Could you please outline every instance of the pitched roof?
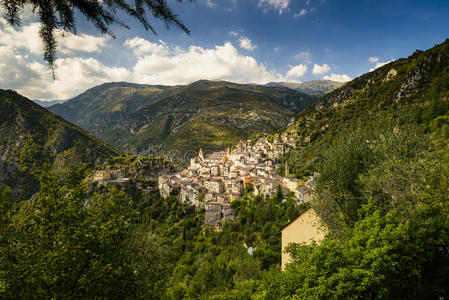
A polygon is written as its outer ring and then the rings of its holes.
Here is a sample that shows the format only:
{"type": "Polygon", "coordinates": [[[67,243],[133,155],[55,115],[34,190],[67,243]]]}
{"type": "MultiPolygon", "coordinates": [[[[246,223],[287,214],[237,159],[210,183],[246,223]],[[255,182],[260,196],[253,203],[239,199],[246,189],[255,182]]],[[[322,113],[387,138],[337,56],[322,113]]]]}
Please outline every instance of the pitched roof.
{"type": "Polygon", "coordinates": [[[281,232],[287,227],[299,218],[305,213],[309,211],[309,210],[313,210],[313,208],[310,208],[306,210],[301,213],[295,218],[293,219],[280,229],[279,232],[281,232]]]}

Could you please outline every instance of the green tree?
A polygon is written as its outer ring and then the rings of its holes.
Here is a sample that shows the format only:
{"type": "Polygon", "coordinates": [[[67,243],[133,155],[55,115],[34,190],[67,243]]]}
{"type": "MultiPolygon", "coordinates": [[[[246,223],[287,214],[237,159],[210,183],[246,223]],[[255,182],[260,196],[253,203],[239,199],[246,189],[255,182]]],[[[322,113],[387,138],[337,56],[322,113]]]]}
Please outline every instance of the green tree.
{"type": "Polygon", "coordinates": [[[290,250],[294,259],[293,263],[287,266],[286,272],[277,274],[275,282],[269,284],[279,286],[274,290],[266,289],[271,295],[271,299],[289,297],[304,299],[440,299],[448,295],[447,281],[449,277],[449,256],[448,215],[436,206],[418,211],[413,220],[403,220],[403,212],[395,209],[386,214],[375,209],[373,205],[367,205],[363,210],[367,216],[356,223],[349,238],[343,241],[328,238],[319,245],[306,246],[302,245],[292,246],[290,250]]]}
{"type": "Polygon", "coordinates": [[[2,233],[0,240],[0,298],[52,298],[75,299],[110,298],[132,298],[159,299],[169,276],[171,258],[169,248],[161,244],[159,240],[132,222],[138,220],[133,201],[125,193],[114,188],[87,196],[81,187],[70,189],[59,186],[59,182],[54,178],[43,174],[40,193],[29,201],[19,202],[16,210],[13,201],[5,189],[0,189],[0,217],[2,233]]]}
{"type": "Polygon", "coordinates": [[[400,126],[377,124],[366,126],[348,130],[337,137],[336,142],[325,154],[320,169],[320,175],[318,179],[318,195],[314,205],[320,215],[328,225],[336,231],[352,226],[359,218],[359,210],[371,195],[387,209],[399,205],[413,205],[411,197],[416,192],[414,185],[419,182],[423,171],[426,167],[422,159],[429,150],[430,141],[423,130],[417,126],[400,126]]]}
{"type": "Polygon", "coordinates": [[[8,260],[8,249],[10,233],[11,228],[10,224],[11,224],[12,215],[14,215],[14,207],[15,209],[14,201],[10,193],[9,187],[0,186],[0,230],[2,234],[0,236],[0,296],[6,292],[7,286],[7,281],[5,277],[5,270],[7,265],[9,265],[8,260]]]}
{"type": "Polygon", "coordinates": [[[345,133],[341,134],[337,141],[325,154],[323,159],[323,163],[319,169],[320,175],[318,179],[319,184],[318,189],[319,200],[315,205],[319,213],[329,226],[336,228],[353,225],[357,218],[357,210],[360,206],[361,199],[360,186],[358,182],[359,177],[367,168],[372,162],[374,153],[370,147],[370,141],[372,141],[372,136],[369,131],[363,129],[350,130],[345,133]]]}

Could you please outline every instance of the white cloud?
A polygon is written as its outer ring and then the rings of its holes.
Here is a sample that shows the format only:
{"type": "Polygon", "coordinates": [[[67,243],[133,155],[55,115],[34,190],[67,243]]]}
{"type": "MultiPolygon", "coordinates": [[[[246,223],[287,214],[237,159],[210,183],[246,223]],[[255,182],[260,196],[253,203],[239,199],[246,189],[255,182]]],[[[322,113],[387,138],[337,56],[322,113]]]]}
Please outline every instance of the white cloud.
{"type": "Polygon", "coordinates": [[[136,37],[134,37],[134,38],[126,40],[124,44],[126,46],[133,49],[135,54],[139,56],[148,55],[167,55],[169,51],[169,48],[164,41],[160,40],[159,39],[159,43],[152,43],[142,38],[136,37]]]}
{"type": "Polygon", "coordinates": [[[239,35],[239,33],[235,31],[230,31],[229,34],[234,37],[238,37],[239,35]]]}
{"type": "MultiPolygon", "coordinates": [[[[43,51],[43,44],[37,34],[41,23],[33,22],[26,24],[17,29],[10,26],[0,17],[0,88],[14,89],[30,98],[51,99],[64,99],[79,93],[95,84],[114,80],[118,78],[130,78],[125,76],[127,71],[123,68],[109,67],[92,58],[85,59],[76,57],[56,59],[55,63],[57,67],[56,73],[57,79],[53,79],[46,63],[42,61],[43,51]]],[[[107,43],[107,37],[97,37],[85,34],[77,35],[71,35],[65,38],[60,30],[57,34],[58,49],[59,53],[73,56],[79,52],[90,53],[102,51],[107,43]]]]}
{"type": "Polygon", "coordinates": [[[345,74],[336,74],[332,73],[332,74],[324,76],[323,79],[325,80],[329,80],[339,82],[347,82],[351,80],[351,79],[352,78],[345,74]]]}
{"type": "Polygon", "coordinates": [[[369,60],[369,62],[374,63],[378,62],[379,60],[379,58],[377,57],[370,57],[369,60]]]}
{"type": "Polygon", "coordinates": [[[89,53],[98,52],[106,45],[108,38],[106,37],[98,37],[85,34],[78,35],[74,35],[70,34],[67,36],[63,37],[62,33],[57,35],[58,50],[65,54],[73,53],[71,52],[76,51],[81,51],[89,53]]]}
{"type": "Polygon", "coordinates": [[[34,54],[41,54],[43,51],[43,44],[38,34],[40,23],[31,23],[27,25],[22,26],[19,32],[5,22],[4,18],[0,18],[0,45],[4,45],[13,49],[25,49],[29,51],[34,54]]]}
{"type": "Polygon", "coordinates": [[[175,49],[175,47],[169,47],[168,53],[147,55],[138,58],[138,60],[133,69],[133,75],[134,81],[141,83],[162,84],[186,84],[200,79],[219,80],[226,80],[241,83],[246,83],[250,82],[259,83],[266,83],[272,81],[281,81],[284,77],[277,72],[269,71],[264,65],[257,62],[253,57],[241,55],[229,41],[223,45],[208,49],[197,46],[191,46],[187,49],[175,49]]]}
{"type": "Polygon", "coordinates": [[[241,37],[239,40],[240,46],[240,48],[250,51],[252,51],[256,49],[257,47],[257,45],[253,45],[251,40],[249,38],[245,37],[241,37]]]}
{"type": "Polygon", "coordinates": [[[11,48],[4,46],[0,46],[0,88],[19,90],[22,86],[27,85],[31,88],[37,86],[41,83],[41,76],[40,72],[36,71],[33,66],[33,62],[27,62],[26,58],[22,55],[16,54],[11,48]]]}
{"type": "MultiPolygon", "coordinates": [[[[117,51],[125,51],[129,57],[125,62],[127,66],[105,64],[100,57],[111,54],[104,51],[109,45],[108,39],[84,34],[61,39],[59,51],[64,55],[56,61],[56,80],[53,79],[47,65],[42,59],[42,44],[36,32],[41,24],[35,22],[23,25],[19,30],[6,26],[0,17],[0,88],[13,89],[32,99],[66,99],[74,96],[93,86],[106,82],[117,81],[125,81],[152,84],[163,84],[170,85],[187,84],[200,79],[225,80],[240,83],[265,83],[275,81],[297,80],[306,74],[308,68],[303,61],[311,61],[311,55],[307,52],[298,53],[297,58],[300,64],[291,67],[285,75],[266,67],[263,63],[258,62],[254,57],[242,54],[238,47],[230,42],[207,48],[193,45],[186,48],[168,44],[163,41],[150,41],[138,37],[130,38],[123,43],[124,49],[117,51]],[[96,53],[98,58],[85,58],[86,54],[96,53]]],[[[238,45],[244,49],[252,50],[256,47],[249,39],[236,33],[238,45]]]]}
{"type": "Polygon", "coordinates": [[[295,78],[299,78],[303,76],[304,76],[307,71],[307,66],[303,64],[299,64],[299,65],[291,67],[290,68],[286,75],[286,78],[290,79],[295,78]]]}
{"type": "Polygon", "coordinates": [[[371,72],[378,68],[379,68],[393,61],[391,59],[390,61],[384,62],[377,62],[375,66],[374,67],[369,69],[369,72],[371,72]]]}
{"type": "Polygon", "coordinates": [[[301,52],[294,56],[294,59],[302,63],[307,64],[311,64],[312,62],[312,56],[310,52],[306,51],[305,52],[301,52]]]}
{"type": "Polygon", "coordinates": [[[279,11],[279,14],[282,14],[286,9],[287,11],[290,1],[291,0],[259,0],[259,7],[270,7],[274,9],[279,11]]]}
{"type": "Polygon", "coordinates": [[[20,93],[32,99],[42,99],[46,100],[55,99],[66,99],[74,96],[95,85],[106,82],[131,79],[130,72],[123,68],[117,67],[109,67],[104,65],[97,60],[92,58],[71,58],[57,59],[56,80],[53,80],[49,71],[47,65],[34,60],[28,61],[24,56],[18,55],[11,49],[4,47],[0,47],[0,56],[2,59],[0,62],[0,87],[17,90],[20,93]]]}
{"type": "Polygon", "coordinates": [[[318,65],[319,64],[314,64],[313,68],[312,73],[316,75],[321,75],[329,72],[331,68],[330,67],[328,64],[318,65]]]}
{"type": "Polygon", "coordinates": [[[215,3],[211,1],[213,0],[206,0],[205,4],[209,7],[215,7],[218,5],[215,3]]]}
{"type": "MultiPolygon", "coordinates": [[[[14,49],[8,46],[0,46],[0,88],[14,89],[28,97],[45,100],[56,99],[66,99],[74,96],[93,86],[106,82],[117,81],[126,81],[150,84],[165,84],[169,85],[186,84],[202,79],[231,81],[241,83],[253,82],[262,84],[273,81],[284,81],[286,77],[279,73],[272,70],[268,70],[264,64],[258,62],[252,57],[241,54],[236,47],[229,42],[210,48],[191,46],[187,48],[181,48],[175,45],[168,45],[162,41],[154,43],[140,38],[133,38],[124,42],[125,49],[130,49],[135,56],[135,64],[130,69],[119,66],[109,66],[96,59],[77,57],[61,58],[56,60],[56,80],[53,80],[46,64],[41,60],[35,60],[41,57],[41,53],[37,56],[21,55],[14,49]]],[[[298,77],[302,75],[299,68],[294,68],[288,72],[289,76],[298,77]]]]}
{"type": "MultiPolygon", "coordinates": [[[[5,45],[13,49],[24,49],[34,54],[42,55],[44,47],[42,42],[38,34],[39,29],[42,24],[35,22],[23,26],[18,30],[8,25],[4,20],[0,18],[0,45],[5,45]]],[[[65,33],[65,38],[63,32],[61,31],[56,34],[56,38],[58,45],[58,51],[64,54],[70,54],[74,51],[80,51],[90,53],[99,51],[105,46],[108,39],[107,37],[98,37],[85,34],[76,35],[65,33]]]]}
{"type": "Polygon", "coordinates": [[[42,76],[47,79],[47,89],[54,95],[53,98],[58,95],[56,98],[64,99],[69,98],[82,92],[91,86],[107,82],[132,80],[131,72],[122,67],[112,67],[104,65],[99,61],[93,58],[81,58],[76,57],[72,58],[59,59],[56,61],[57,67],[57,77],[54,81],[50,78],[42,76]]]}
{"type": "Polygon", "coordinates": [[[303,16],[307,14],[308,12],[308,10],[304,8],[302,9],[297,13],[296,13],[292,16],[295,18],[303,16]]]}

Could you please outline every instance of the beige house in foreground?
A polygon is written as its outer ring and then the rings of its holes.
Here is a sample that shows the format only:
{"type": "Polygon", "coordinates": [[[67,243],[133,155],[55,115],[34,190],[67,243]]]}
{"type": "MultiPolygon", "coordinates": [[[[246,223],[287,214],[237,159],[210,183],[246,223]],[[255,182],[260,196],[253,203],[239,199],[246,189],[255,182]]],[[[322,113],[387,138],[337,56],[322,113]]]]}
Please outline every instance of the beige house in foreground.
{"type": "Polygon", "coordinates": [[[310,244],[313,240],[319,243],[319,242],[323,240],[327,232],[326,227],[322,223],[320,218],[317,214],[314,209],[311,208],[292,221],[288,224],[281,230],[282,234],[282,256],[281,260],[282,270],[284,270],[285,266],[290,260],[290,255],[284,252],[286,247],[291,243],[303,243],[310,244]]]}

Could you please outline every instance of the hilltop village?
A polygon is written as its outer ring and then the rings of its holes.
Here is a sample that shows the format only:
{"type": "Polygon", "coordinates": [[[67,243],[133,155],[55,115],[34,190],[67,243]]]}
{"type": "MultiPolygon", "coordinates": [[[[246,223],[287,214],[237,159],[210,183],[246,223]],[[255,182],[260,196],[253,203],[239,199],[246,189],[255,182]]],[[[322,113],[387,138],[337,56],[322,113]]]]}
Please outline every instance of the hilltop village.
{"type": "Polygon", "coordinates": [[[189,203],[197,207],[205,208],[205,225],[214,226],[218,229],[223,221],[235,219],[235,211],[229,206],[232,201],[243,198],[245,192],[269,197],[281,193],[285,195],[293,192],[295,200],[299,203],[310,201],[312,192],[315,188],[315,181],[312,176],[305,182],[296,178],[289,177],[288,165],[285,165],[285,176],[280,176],[281,156],[297,146],[297,142],[284,136],[282,139],[275,138],[270,141],[267,137],[260,138],[255,142],[248,140],[239,142],[232,151],[228,147],[227,151],[215,152],[205,156],[201,149],[197,158],[192,158],[188,168],[176,173],[160,176],[158,180],[160,195],[165,198],[171,195],[178,195],[180,202],[189,203]]]}

